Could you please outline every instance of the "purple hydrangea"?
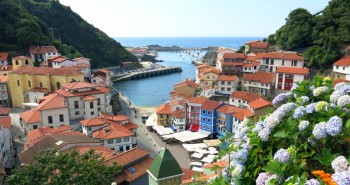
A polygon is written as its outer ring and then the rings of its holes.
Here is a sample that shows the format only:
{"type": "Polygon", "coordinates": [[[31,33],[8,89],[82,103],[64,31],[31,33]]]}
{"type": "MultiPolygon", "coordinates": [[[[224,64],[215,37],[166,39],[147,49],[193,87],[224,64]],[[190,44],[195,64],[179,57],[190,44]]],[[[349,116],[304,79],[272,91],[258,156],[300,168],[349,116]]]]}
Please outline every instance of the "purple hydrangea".
{"type": "Polygon", "coordinates": [[[286,116],[288,114],[297,107],[297,104],[290,102],[285,104],[284,104],[280,106],[277,110],[279,110],[285,113],[286,116]]]}
{"type": "Polygon", "coordinates": [[[289,161],[290,157],[290,155],[287,149],[283,149],[283,148],[279,150],[275,153],[275,154],[273,158],[273,159],[278,161],[282,163],[285,163],[289,161]]]}
{"type": "Polygon", "coordinates": [[[266,125],[264,121],[258,121],[256,124],[254,129],[258,132],[260,132],[264,127],[265,129],[266,125]]]}
{"type": "Polygon", "coordinates": [[[346,108],[344,107],[348,104],[350,104],[350,96],[348,95],[344,95],[338,98],[340,99],[337,100],[337,104],[339,107],[346,108]]]}
{"type": "Polygon", "coordinates": [[[258,135],[262,141],[268,141],[269,139],[269,137],[271,133],[270,129],[266,128],[262,129],[258,134],[258,135]]]}
{"type": "Polygon", "coordinates": [[[271,114],[278,119],[280,122],[282,120],[285,115],[285,112],[284,112],[279,109],[276,110],[271,114]]]}
{"type": "Polygon", "coordinates": [[[337,173],[341,172],[349,170],[348,169],[348,164],[349,164],[347,160],[344,156],[340,156],[336,158],[332,161],[331,165],[335,172],[337,173]]]}
{"type": "Polygon", "coordinates": [[[310,114],[311,112],[312,114],[315,110],[316,104],[318,103],[313,102],[315,103],[312,103],[306,106],[306,112],[310,114]]]}
{"type": "Polygon", "coordinates": [[[280,121],[276,116],[272,115],[268,116],[265,120],[266,124],[266,127],[270,129],[271,130],[273,130],[280,122],[280,121]]]}
{"type": "Polygon", "coordinates": [[[249,151],[246,149],[242,149],[238,151],[235,156],[236,159],[245,161],[247,158],[249,151]]]}
{"type": "Polygon", "coordinates": [[[341,96],[345,95],[345,93],[340,91],[334,91],[330,96],[330,102],[332,103],[336,103],[341,96]]]}
{"type": "Polygon", "coordinates": [[[309,89],[313,91],[315,88],[313,84],[312,87],[311,85],[309,89]]]}
{"type": "Polygon", "coordinates": [[[287,99],[291,96],[291,92],[286,92],[288,93],[283,93],[279,94],[274,98],[272,102],[275,107],[279,107],[277,106],[284,102],[288,100],[287,99]]]}
{"type": "Polygon", "coordinates": [[[334,116],[330,118],[327,122],[326,126],[327,134],[332,135],[330,136],[335,136],[339,134],[342,130],[342,126],[343,122],[342,119],[337,116],[334,116]]]}
{"type": "Polygon", "coordinates": [[[294,110],[293,118],[295,119],[298,119],[306,114],[306,108],[302,106],[299,107],[294,110]]]}
{"type": "Polygon", "coordinates": [[[266,182],[269,178],[270,177],[273,175],[264,172],[262,173],[260,173],[257,178],[256,181],[256,185],[265,185],[266,182]]]}
{"type": "Polygon", "coordinates": [[[326,137],[327,135],[327,133],[326,122],[321,122],[317,124],[314,127],[312,132],[316,139],[321,139],[326,137]]]}
{"type": "Polygon", "coordinates": [[[222,169],[221,173],[224,178],[227,178],[228,174],[228,168],[226,167],[222,169]]]}
{"type": "Polygon", "coordinates": [[[301,95],[300,100],[301,105],[303,105],[308,102],[309,102],[310,98],[307,96],[302,96],[301,95]]]}
{"type": "Polygon", "coordinates": [[[308,129],[308,127],[310,123],[309,121],[304,120],[300,121],[300,122],[298,126],[299,131],[304,131],[307,127],[308,129]]]}
{"type": "Polygon", "coordinates": [[[295,83],[294,82],[290,90],[291,91],[292,91],[298,88],[298,85],[295,83]]]}
{"type": "Polygon", "coordinates": [[[320,182],[315,179],[309,179],[311,180],[307,180],[305,183],[305,185],[320,185],[320,182]]]}
{"type": "Polygon", "coordinates": [[[332,177],[333,181],[337,183],[339,185],[350,185],[350,171],[344,171],[342,172],[336,173],[332,175],[332,177]]]}
{"type": "Polygon", "coordinates": [[[240,164],[237,164],[234,168],[234,169],[231,174],[233,175],[231,176],[240,176],[242,173],[244,169],[244,166],[240,164]]]}
{"type": "Polygon", "coordinates": [[[317,87],[317,88],[313,90],[313,95],[317,97],[317,96],[321,96],[320,95],[328,92],[329,90],[330,89],[326,86],[320,86],[322,87],[317,87]]]}
{"type": "Polygon", "coordinates": [[[333,89],[336,91],[340,90],[342,87],[346,86],[348,85],[344,82],[342,82],[337,84],[336,84],[333,89]]]}

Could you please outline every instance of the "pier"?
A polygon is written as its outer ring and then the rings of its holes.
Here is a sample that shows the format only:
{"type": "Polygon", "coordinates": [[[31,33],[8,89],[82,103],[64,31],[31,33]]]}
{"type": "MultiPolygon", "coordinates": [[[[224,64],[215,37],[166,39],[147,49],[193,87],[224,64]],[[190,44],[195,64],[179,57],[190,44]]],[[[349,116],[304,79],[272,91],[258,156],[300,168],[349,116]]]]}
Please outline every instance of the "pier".
{"type": "Polygon", "coordinates": [[[131,80],[135,80],[152,77],[155,76],[159,76],[173,73],[182,72],[182,71],[181,67],[167,67],[163,66],[159,68],[158,68],[140,71],[133,72],[122,75],[114,75],[112,76],[112,80],[113,82],[131,80]]]}

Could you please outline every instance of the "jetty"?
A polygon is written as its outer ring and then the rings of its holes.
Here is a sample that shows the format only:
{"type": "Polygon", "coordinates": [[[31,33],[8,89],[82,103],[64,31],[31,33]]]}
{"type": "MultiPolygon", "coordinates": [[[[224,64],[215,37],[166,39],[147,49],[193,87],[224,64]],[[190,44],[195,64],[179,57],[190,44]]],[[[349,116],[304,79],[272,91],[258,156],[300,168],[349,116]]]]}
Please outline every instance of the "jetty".
{"type": "Polygon", "coordinates": [[[136,71],[121,75],[111,75],[113,76],[111,78],[113,82],[131,80],[135,80],[152,77],[157,76],[159,76],[173,73],[182,72],[182,71],[181,67],[169,67],[164,66],[157,68],[153,69],[138,71],[136,71]]]}

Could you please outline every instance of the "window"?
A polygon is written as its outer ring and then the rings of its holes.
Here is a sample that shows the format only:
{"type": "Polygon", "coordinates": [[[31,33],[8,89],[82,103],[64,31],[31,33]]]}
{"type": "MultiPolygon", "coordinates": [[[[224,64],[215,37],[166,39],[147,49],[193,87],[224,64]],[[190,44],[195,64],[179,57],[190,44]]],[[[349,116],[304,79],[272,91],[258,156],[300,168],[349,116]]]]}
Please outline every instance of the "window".
{"type": "Polygon", "coordinates": [[[227,82],[228,85],[231,85],[231,82],[227,82]]]}
{"type": "Polygon", "coordinates": [[[28,60],[25,60],[25,65],[28,65],[29,64],[28,60]]]}
{"type": "Polygon", "coordinates": [[[17,85],[20,86],[20,82],[21,81],[17,80],[17,85]]]}
{"type": "Polygon", "coordinates": [[[222,80],[221,85],[224,85],[226,83],[223,81],[222,80]]]}
{"type": "Polygon", "coordinates": [[[130,148],[130,146],[128,144],[126,147],[126,150],[129,150],[130,148]]]}
{"type": "Polygon", "coordinates": [[[283,74],[279,74],[278,77],[279,78],[283,78],[283,74]]]}
{"type": "Polygon", "coordinates": [[[292,60],[292,66],[297,66],[297,61],[296,60],[292,60]]]}
{"type": "Polygon", "coordinates": [[[91,115],[94,115],[94,111],[91,111],[91,115]]]}
{"type": "Polygon", "coordinates": [[[28,87],[31,87],[31,81],[28,81],[28,87]]]}
{"type": "Polygon", "coordinates": [[[53,119],[52,116],[48,116],[48,122],[49,124],[53,123],[53,119]]]}
{"type": "Polygon", "coordinates": [[[92,100],[90,103],[90,108],[94,108],[94,105],[92,100]]]}
{"type": "Polygon", "coordinates": [[[119,149],[120,152],[124,151],[123,150],[123,146],[120,146],[119,149]]]}
{"type": "Polygon", "coordinates": [[[100,105],[101,103],[100,98],[98,98],[97,101],[97,105],[100,105]]]}
{"type": "Polygon", "coordinates": [[[108,140],[107,141],[108,144],[113,144],[113,139],[110,139],[108,140]]]}
{"type": "Polygon", "coordinates": [[[207,112],[204,110],[201,112],[204,114],[207,112]]]}
{"type": "Polygon", "coordinates": [[[227,91],[231,91],[231,88],[227,88],[227,91]]]}
{"type": "Polygon", "coordinates": [[[74,108],[79,108],[79,104],[78,101],[74,101],[74,108]]]}
{"type": "Polygon", "coordinates": [[[121,143],[121,138],[116,138],[115,141],[117,143],[121,143]]]}
{"type": "Polygon", "coordinates": [[[207,79],[209,79],[209,76],[207,76],[207,79]]]}
{"type": "Polygon", "coordinates": [[[40,82],[39,85],[42,89],[43,86],[42,85],[42,82],[40,82]]]}
{"type": "Polygon", "coordinates": [[[224,91],[226,89],[222,87],[221,90],[222,91],[224,91]]]}
{"type": "Polygon", "coordinates": [[[124,140],[124,142],[129,142],[129,137],[125,137],[124,140]]]}
{"type": "Polygon", "coordinates": [[[79,115],[79,111],[75,111],[75,115],[79,115]]]}
{"type": "Polygon", "coordinates": [[[336,69],[339,69],[339,66],[336,66],[336,69]]]}
{"type": "Polygon", "coordinates": [[[160,114],[160,118],[163,118],[163,116],[164,115],[160,114]]]}
{"type": "Polygon", "coordinates": [[[33,125],[33,129],[37,129],[38,128],[37,125],[33,125]]]}
{"type": "Polygon", "coordinates": [[[56,82],[56,86],[58,90],[60,87],[60,82],[56,82]]]}
{"type": "Polygon", "coordinates": [[[208,122],[211,122],[211,118],[208,118],[208,122]]]}
{"type": "Polygon", "coordinates": [[[207,120],[203,117],[202,120],[203,121],[207,120]]]}
{"type": "Polygon", "coordinates": [[[64,122],[64,115],[62,114],[59,115],[60,122],[64,122]]]}
{"type": "Polygon", "coordinates": [[[101,112],[101,108],[98,108],[98,112],[101,112]]]}
{"type": "Polygon", "coordinates": [[[345,67],[343,67],[343,70],[345,70],[345,67]]]}
{"type": "Polygon", "coordinates": [[[211,115],[211,111],[208,111],[208,115],[211,115]]]}
{"type": "Polygon", "coordinates": [[[284,66],[284,60],[282,60],[282,66],[284,66]]]}
{"type": "Polygon", "coordinates": [[[15,61],[16,65],[20,65],[19,64],[18,60],[15,61]]]}
{"type": "Polygon", "coordinates": [[[208,85],[208,82],[205,82],[205,85],[208,85]]]}
{"type": "Polygon", "coordinates": [[[271,65],[274,65],[274,59],[271,59],[271,65]]]}

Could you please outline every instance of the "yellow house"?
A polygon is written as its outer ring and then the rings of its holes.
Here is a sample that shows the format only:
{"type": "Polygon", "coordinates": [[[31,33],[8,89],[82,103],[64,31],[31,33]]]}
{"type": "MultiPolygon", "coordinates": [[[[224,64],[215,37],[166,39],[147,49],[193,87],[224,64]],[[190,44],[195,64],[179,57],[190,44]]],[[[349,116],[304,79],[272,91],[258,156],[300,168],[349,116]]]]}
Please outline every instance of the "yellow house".
{"type": "Polygon", "coordinates": [[[51,68],[29,67],[19,67],[8,74],[8,84],[12,99],[12,103],[13,107],[23,108],[23,103],[29,102],[29,90],[33,88],[46,88],[50,90],[50,91],[58,89],[62,86],[61,85],[69,83],[73,81],[84,81],[84,77],[82,72],[78,71],[74,68],[70,67],[60,68],[51,68]]]}
{"type": "Polygon", "coordinates": [[[25,66],[29,67],[33,67],[33,62],[31,57],[23,56],[19,56],[12,58],[12,60],[13,70],[17,69],[19,67],[25,66]]]}
{"type": "Polygon", "coordinates": [[[164,105],[160,105],[157,109],[156,111],[157,117],[157,124],[160,126],[169,126],[167,125],[171,124],[172,117],[171,112],[171,106],[168,104],[162,104],[164,105]]]}

